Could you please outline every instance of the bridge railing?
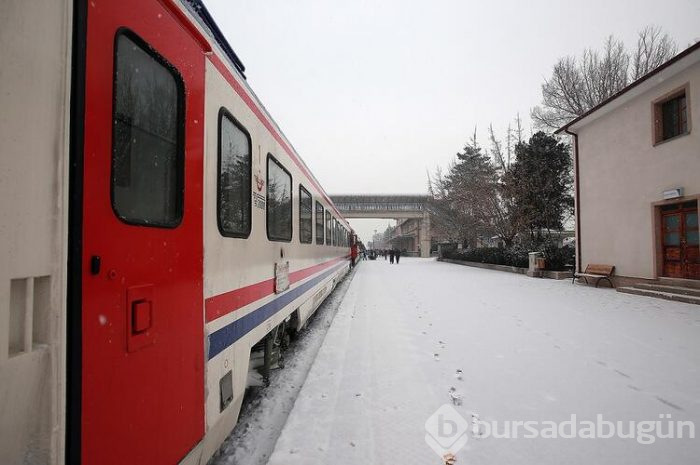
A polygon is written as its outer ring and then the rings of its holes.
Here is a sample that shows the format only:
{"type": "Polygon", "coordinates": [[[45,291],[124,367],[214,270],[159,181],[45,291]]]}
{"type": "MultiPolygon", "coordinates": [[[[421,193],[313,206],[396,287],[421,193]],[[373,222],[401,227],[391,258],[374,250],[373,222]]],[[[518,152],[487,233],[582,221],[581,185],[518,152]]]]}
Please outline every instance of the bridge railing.
{"type": "Polygon", "coordinates": [[[398,203],[394,204],[374,203],[358,203],[354,204],[348,203],[335,203],[336,208],[340,211],[357,212],[396,211],[408,211],[412,212],[417,211],[423,211],[426,207],[422,204],[408,204],[398,203]]]}

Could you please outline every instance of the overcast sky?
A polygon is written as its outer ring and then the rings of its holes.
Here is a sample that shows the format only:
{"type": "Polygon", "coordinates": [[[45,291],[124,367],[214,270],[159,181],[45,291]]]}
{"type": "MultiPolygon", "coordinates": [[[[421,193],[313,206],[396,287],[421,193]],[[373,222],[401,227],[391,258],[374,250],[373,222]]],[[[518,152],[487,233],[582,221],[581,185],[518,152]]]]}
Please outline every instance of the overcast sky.
{"type": "MultiPolygon", "coordinates": [[[[519,112],[530,132],[529,110],[540,102],[541,85],[559,56],[578,55],[587,47],[601,48],[606,37],[612,33],[632,48],[638,31],[648,24],[660,25],[683,49],[700,38],[700,0],[631,0],[545,1],[437,0],[422,2],[402,0],[367,1],[259,0],[205,0],[209,11],[246,67],[248,82],[328,193],[424,193],[427,185],[427,171],[433,172],[437,166],[446,167],[477,127],[479,141],[485,146],[489,123],[501,137],[507,126],[519,112]]],[[[386,221],[353,221],[365,241],[373,229],[384,229],[386,221]]]]}

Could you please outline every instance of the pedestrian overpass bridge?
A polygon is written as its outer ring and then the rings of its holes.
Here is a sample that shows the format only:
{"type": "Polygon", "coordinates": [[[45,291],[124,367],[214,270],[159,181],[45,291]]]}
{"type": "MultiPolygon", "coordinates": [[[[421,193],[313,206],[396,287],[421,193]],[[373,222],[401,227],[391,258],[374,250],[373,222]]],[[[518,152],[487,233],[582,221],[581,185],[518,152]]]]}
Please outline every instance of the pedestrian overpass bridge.
{"type": "Polygon", "coordinates": [[[371,218],[380,219],[397,219],[397,226],[394,231],[391,240],[392,246],[425,257],[430,257],[431,237],[430,217],[427,206],[429,199],[429,195],[411,194],[397,194],[393,195],[375,194],[346,194],[342,195],[331,195],[330,197],[338,211],[347,219],[371,218]]]}

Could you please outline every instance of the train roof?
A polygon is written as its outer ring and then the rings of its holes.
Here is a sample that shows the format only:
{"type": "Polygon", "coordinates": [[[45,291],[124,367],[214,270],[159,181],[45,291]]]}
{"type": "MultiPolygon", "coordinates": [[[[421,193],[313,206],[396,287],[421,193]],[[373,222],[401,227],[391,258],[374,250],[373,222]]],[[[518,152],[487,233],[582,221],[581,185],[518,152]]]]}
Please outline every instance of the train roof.
{"type": "Polygon", "coordinates": [[[245,67],[243,63],[231,46],[207,9],[202,0],[182,0],[182,3],[191,11],[198,22],[211,35],[222,50],[226,55],[237,70],[239,71],[243,78],[245,78],[245,67]]]}
{"type": "Polygon", "coordinates": [[[229,43],[204,4],[202,0],[178,0],[197,22],[198,25],[210,36],[225,55],[231,65],[242,78],[246,89],[255,100],[284,141],[289,147],[293,153],[293,157],[303,166],[312,182],[318,189],[324,198],[340,218],[347,223],[347,219],[343,217],[321,185],[282,130],[279,127],[274,119],[264,106],[261,100],[252,89],[245,75],[245,66],[233,49],[229,43]]]}

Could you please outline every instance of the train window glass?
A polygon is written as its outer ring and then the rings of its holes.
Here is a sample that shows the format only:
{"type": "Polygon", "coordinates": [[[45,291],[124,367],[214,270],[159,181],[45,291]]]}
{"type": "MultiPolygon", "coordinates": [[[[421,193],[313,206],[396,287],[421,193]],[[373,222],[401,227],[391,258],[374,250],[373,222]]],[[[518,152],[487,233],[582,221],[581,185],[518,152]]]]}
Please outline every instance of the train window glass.
{"type": "Polygon", "coordinates": [[[331,234],[331,216],[330,212],[326,211],[326,245],[330,246],[332,237],[331,234]]]}
{"type": "Polygon", "coordinates": [[[268,154],[267,167],[267,231],[268,239],[275,241],[291,241],[292,235],[292,178],[290,173],[272,156],[268,154]]]}
{"type": "Polygon", "coordinates": [[[181,78],[174,68],[139,39],[128,32],[122,32],[117,36],[115,48],[111,192],[113,210],[122,221],[132,224],[175,228],[181,221],[183,213],[184,181],[184,86],[181,78]]]}
{"type": "Polygon", "coordinates": [[[222,235],[229,237],[248,237],[251,230],[251,142],[250,137],[243,127],[235,121],[226,110],[222,108],[219,115],[218,152],[218,175],[217,196],[218,226],[222,235]]]}
{"type": "Polygon", "coordinates": [[[299,187],[299,239],[301,243],[312,243],[313,237],[312,226],[313,228],[313,203],[311,194],[301,185],[299,187]]]}
{"type": "Polygon", "coordinates": [[[324,245],[324,208],[321,203],[317,201],[316,204],[316,245],[324,245]]]}
{"type": "Polygon", "coordinates": [[[338,234],[337,227],[338,225],[337,220],[334,216],[333,218],[333,222],[332,229],[333,227],[332,234],[332,244],[334,247],[337,246],[338,234]]]}

